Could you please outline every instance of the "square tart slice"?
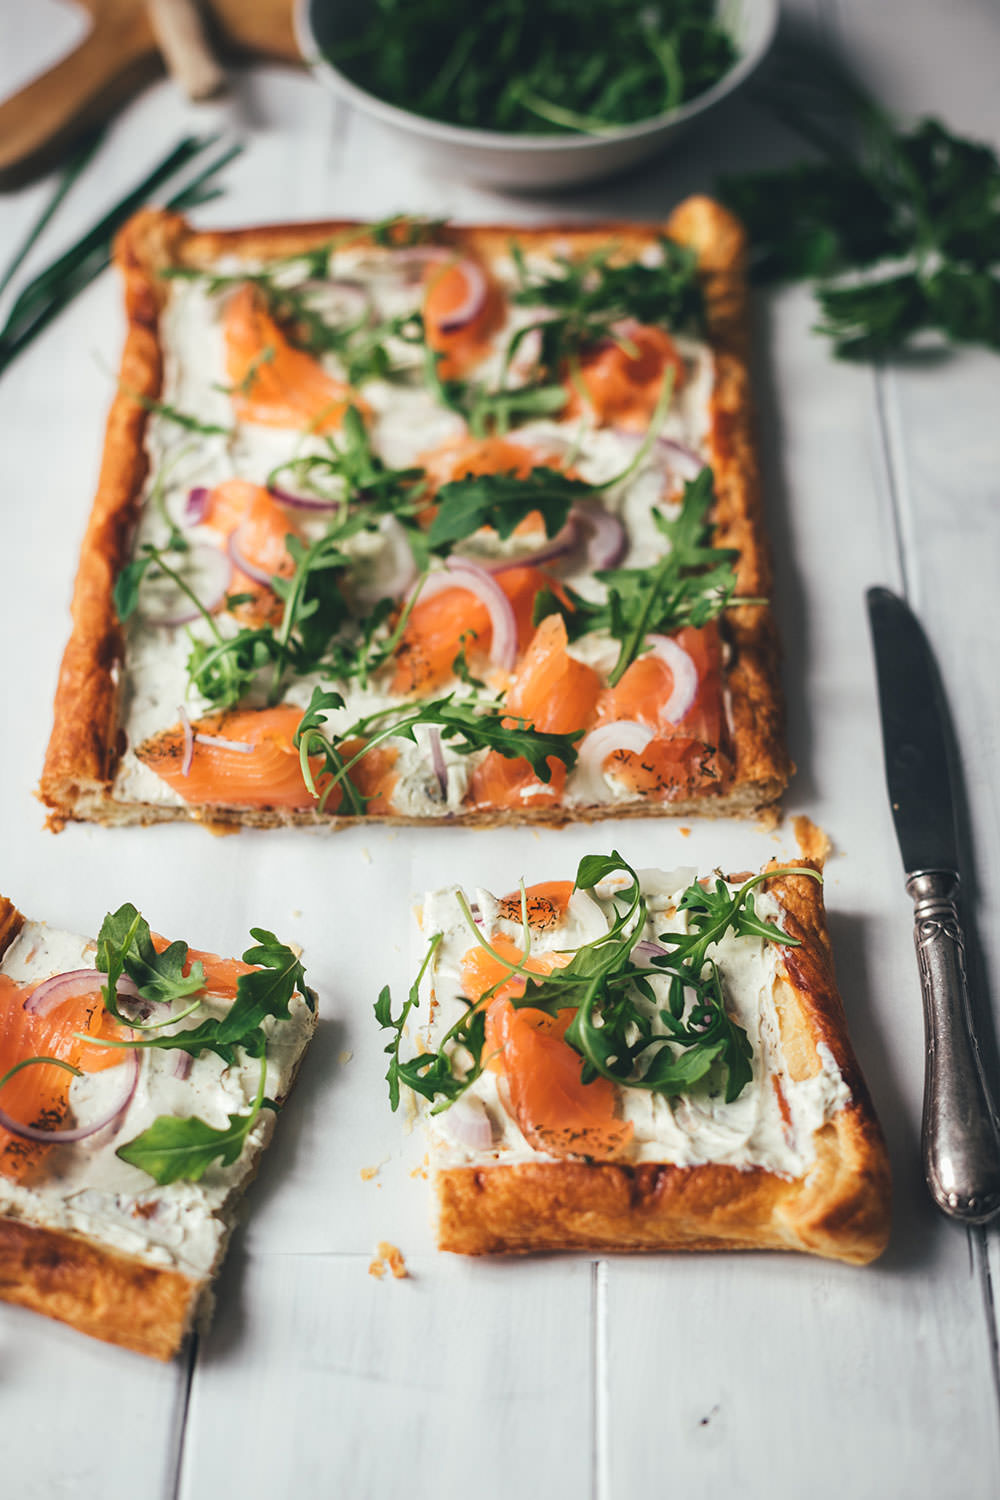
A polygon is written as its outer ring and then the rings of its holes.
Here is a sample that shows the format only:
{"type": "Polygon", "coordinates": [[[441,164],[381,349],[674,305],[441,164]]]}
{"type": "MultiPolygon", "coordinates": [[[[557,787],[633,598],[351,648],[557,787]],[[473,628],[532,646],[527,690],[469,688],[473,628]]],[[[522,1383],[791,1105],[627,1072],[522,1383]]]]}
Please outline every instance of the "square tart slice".
{"type": "Polygon", "coordinates": [[[755,815],[776,800],[789,777],[746,356],[745,238],[739,225],[710,199],[691,198],[663,224],[536,228],[318,224],[200,233],[172,214],[143,212],[120,235],[117,252],[129,325],[95,504],[83,548],[41,790],[55,828],[71,818],[118,824],[182,819],[227,825],[539,822],[655,814],[755,815]],[[319,691],[307,748],[300,759],[301,724],[319,691]]]}
{"type": "MultiPolygon", "coordinates": [[[[117,983],[118,1009],[146,1031],[123,1025],[107,1011],[101,990],[108,976],[96,968],[98,943],[22,917],[6,898],[0,898],[0,1174],[0,1298],[66,1323],[91,1336],[164,1361],[173,1356],[192,1327],[211,1312],[211,1286],[222,1263],[244,1191],[253,1180],[316,1024],[314,996],[293,991],[257,1029],[262,1055],[237,1042],[222,1051],[122,1047],[119,1043],[221,1025],[243,1003],[243,979],[256,971],[246,963],[172,945],[175,965],[203,964],[205,987],[173,1002],[144,999],[126,973],[117,983]]],[[[151,937],[159,953],[168,945],[151,937]]]]}
{"type": "Polygon", "coordinates": [[[862,1265],[879,1255],[887,1243],[890,1203],[889,1169],[882,1135],[850,1043],[836,983],[820,885],[805,865],[698,883],[694,870],[629,872],[615,855],[593,885],[594,861],[581,862],[582,889],[564,881],[526,888],[499,899],[482,890],[467,898],[455,888],[429,895],[422,908],[423,935],[432,946],[430,1022],[399,1077],[424,1093],[440,1248],[466,1254],[567,1250],[618,1251],[741,1249],[801,1250],[862,1265]],[[704,938],[746,882],[740,927],[722,924],[723,937],[706,948],[704,938]],[[701,966],[701,984],[673,986],[662,959],[701,966]],[[598,988],[590,1012],[586,984],[572,974],[595,973],[605,963],[611,982],[598,988]],[[531,934],[526,969],[545,977],[525,983],[509,966],[524,960],[524,910],[531,934]],[[449,1106],[447,1080],[465,1081],[478,1057],[483,1070],[449,1106]],[[604,1074],[582,1078],[583,1057],[604,1059],[604,1074]],[[616,938],[612,927],[624,914],[629,921],[616,938]],[[613,1025],[612,1003],[627,1008],[613,1025]]]}

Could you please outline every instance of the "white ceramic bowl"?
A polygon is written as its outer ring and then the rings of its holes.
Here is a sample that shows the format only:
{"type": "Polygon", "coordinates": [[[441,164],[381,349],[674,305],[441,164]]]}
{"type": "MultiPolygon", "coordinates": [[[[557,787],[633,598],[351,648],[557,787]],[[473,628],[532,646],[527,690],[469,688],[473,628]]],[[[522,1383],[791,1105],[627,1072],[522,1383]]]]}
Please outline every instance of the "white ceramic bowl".
{"type": "Polygon", "coordinates": [[[356,85],[323,55],[344,37],[355,34],[369,8],[369,0],[296,0],[295,21],[301,53],[318,78],[363,112],[394,130],[443,174],[485,185],[533,191],[550,191],[613,175],[654,155],[675,142],[690,125],[741,86],[762,61],[772,41],[779,17],[779,0],[719,0],[719,19],[733,37],[738,55],[735,65],[711,88],[676,109],[600,136],[505,133],[468,128],[432,120],[388,103],[356,85]]]}

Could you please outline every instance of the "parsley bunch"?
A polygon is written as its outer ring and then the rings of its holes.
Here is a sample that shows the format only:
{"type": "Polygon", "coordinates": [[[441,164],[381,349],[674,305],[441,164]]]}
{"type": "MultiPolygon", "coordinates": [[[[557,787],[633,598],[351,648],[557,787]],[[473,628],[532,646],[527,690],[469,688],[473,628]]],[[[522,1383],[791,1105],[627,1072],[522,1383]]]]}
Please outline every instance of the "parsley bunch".
{"type": "Polygon", "coordinates": [[[829,60],[795,54],[773,80],[769,97],[777,112],[819,150],[821,158],[778,170],[723,177],[720,193],[749,229],[757,279],[813,279],[821,316],[817,330],[832,339],[836,356],[849,359],[881,358],[905,350],[921,335],[933,334],[950,343],[978,343],[1000,350],[1000,161],[987,145],[961,138],[932,118],[901,128],[846,75],[831,68],[829,60]]]}
{"type": "Polygon", "coordinates": [[[515,976],[525,980],[525,993],[510,1000],[515,1007],[541,1010],[554,1017],[569,1009],[575,1011],[563,1038],[581,1056],[581,1078],[584,1084],[602,1076],[623,1087],[639,1088],[673,1098],[712,1077],[725,1077],[725,1102],[733,1102],[753,1078],[752,1047],[744,1030],[728,1015],[720,973],[710,950],[728,934],[794,947],[799,941],[757,914],[752,890],[776,874],[800,874],[822,879],[811,867],[796,867],[753,876],[734,892],[719,878],[711,890],[694,883],[683,892],[677,907],[687,914],[687,931],[660,933],[657,942],[670,950],[637,962],[634,949],[649,915],[636,872],[616,851],[609,856],[586,856],[580,861],[574,889],[591,890],[605,879],[624,876],[626,881],[616,893],[609,931],[574,951],[568,964],[541,977],[525,967],[530,951],[530,930],[523,894],[524,956],[518,963],[504,957],[483,937],[461,892],[459,898],[473,937],[503,968],[503,977],[460,1015],[435,1051],[422,1051],[408,1061],[399,1058],[404,1027],[419,1002],[419,987],[442,937],[435,933],[419,973],[398,1016],[393,1018],[390,988],[383,988],[374,1011],[381,1027],[394,1033],[385,1049],[391,1060],[386,1076],[393,1110],[398,1104],[401,1084],[435,1103],[434,1113],[444,1109],[470,1087],[483,1070],[486,1010],[495,992],[515,976]],[[670,979],[665,1005],[650,982],[651,971],[670,979]]]}

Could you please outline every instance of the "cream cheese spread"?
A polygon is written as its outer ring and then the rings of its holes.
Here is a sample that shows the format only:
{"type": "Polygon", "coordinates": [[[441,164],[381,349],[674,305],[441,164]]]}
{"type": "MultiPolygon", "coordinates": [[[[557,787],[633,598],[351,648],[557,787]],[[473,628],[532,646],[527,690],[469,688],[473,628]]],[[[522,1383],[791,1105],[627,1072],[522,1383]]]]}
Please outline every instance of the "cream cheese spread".
{"type": "MultiPolygon", "coordinates": [[[[264,486],[276,466],[295,456],[325,451],[322,437],[235,420],[228,392],[223,318],[230,286],[214,289],[207,277],[171,278],[159,333],[164,355],[163,404],[226,430],[224,434],[193,434],[161,413],[151,413],[145,439],[151,470],[135,545],[167,543],[169,518],[193,542],[219,540],[214,532],[185,520],[185,505],[192,486],[212,487],[235,477],[264,486]]],[[[140,609],[127,625],[122,720],[126,740],[112,794],[122,801],[181,807],[185,800],[134,754],[134,747],[159,731],[177,724],[183,708],[194,720],[214,709],[188,685],[187,663],[193,641],[208,641],[208,626],[200,618],[172,629],[144,622],[140,609]]],[[[373,412],[370,436],[374,451],[391,467],[401,467],[466,432],[462,417],[441,405],[423,381],[418,354],[410,377],[362,381],[357,393],[373,412]]],[[[602,493],[602,504],[626,524],[628,547],[621,566],[648,567],[668,552],[669,543],[654,522],[654,509],[673,515],[686,470],[667,446],[655,443],[625,480],[602,493]]],[[[590,483],[603,484],[629,469],[641,442],[636,435],[613,427],[544,419],[520,424],[509,437],[535,454],[572,454],[573,470],[590,483]]],[[[460,809],[470,776],[485,750],[463,755],[444,739],[445,790],[433,770],[425,735],[415,744],[396,739],[390,742],[398,752],[393,807],[402,815],[438,817],[460,809]]],[[[673,340],[686,365],[686,378],[671,404],[660,435],[707,459],[715,359],[706,343],[678,335],[673,340]]],[[[330,254],[329,278],[361,284],[379,316],[418,311],[423,289],[393,258],[391,250],[337,248],[330,254]]],[[[325,680],[345,698],[344,708],[328,716],[327,728],[334,736],[374,710],[410,701],[379,688],[325,680]]],[[[567,805],[634,800],[635,792],[617,783],[611,771],[597,776],[571,772],[561,800],[567,805]]],[[[493,339],[494,350],[475,371],[477,380],[499,375],[502,352],[512,331],[539,317],[540,309],[518,306],[509,298],[505,324],[493,339]]],[[[569,648],[581,660],[608,671],[619,649],[609,636],[593,632],[569,648]]],[[[516,536],[506,544],[484,531],[458,547],[458,552],[531,552],[544,536],[516,536]]],[[[582,555],[559,570],[562,581],[592,599],[604,594],[582,555]]],[[[389,534],[364,533],[353,541],[360,567],[377,573],[380,551],[393,545],[389,534]]],[[[282,700],[306,707],[317,679],[300,679],[289,684],[282,700]]],[[[490,264],[491,274],[509,291],[516,285],[516,266],[502,256],[490,264]]],[[[209,269],[208,275],[250,275],[257,267],[228,257],[209,269]]],[[[280,273],[295,285],[315,274],[303,263],[292,262],[280,273]]],[[[323,532],[323,519],[294,517],[307,542],[323,532]]],[[[391,352],[403,363],[414,363],[413,347],[397,340],[391,352]]],[[[232,615],[222,611],[214,619],[223,635],[239,628],[232,615]]],[[[337,290],[312,282],[317,310],[337,290]]],[[[552,270],[551,258],[527,255],[529,270],[552,270]]],[[[331,375],[344,380],[345,371],[332,354],[322,358],[331,375]]],[[[464,697],[470,688],[454,679],[439,690],[464,697]]],[[[545,792],[545,783],[537,783],[526,794],[545,792]]]]}
{"type": "MultiPolygon", "coordinates": [[[[111,1126],[74,1144],[50,1146],[37,1181],[25,1186],[0,1175],[0,1215],[75,1234],[158,1267],[172,1267],[197,1280],[210,1276],[219,1261],[232,1227],[231,1205],[256,1171],[258,1159],[274,1129],[275,1111],[262,1110],[237,1161],[228,1167],[213,1163],[199,1182],[179,1181],[161,1187],[144,1171],[116,1157],[116,1148],[136,1138],[162,1115],[196,1116],[215,1129],[227,1126],[229,1114],[248,1114],[260,1080],[260,1060],[248,1058],[239,1066],[228,1066],[215,1053],[196,1056],[186,1077],[177,1075],[178,1050],[141,1050],[138,1087],[117,1130],[111,1126]]],[[[0,961],[0,971],[17,983],[37,983],[53,975],[95,966],[96,943],[28,921],[0,961]]],[[[269,1098],[284,1098],[316,1021],[303,1000],[295,996],[287,1020],[263,1022],[268,1035],[265,1093],[269,1098]]],[[[69,1096],[71,1114],[80,1125],[99,1119],[122,1093],[121,1069],[111,1068],[72,1080],[69,1096]]],[[[194,1025],[212,1015],[222,1015],[231,1003],[208,996],[203,1007],[184,1024],[194,1025]]]]}
{"type": "MultiPolygon", "coordinates": [[[[850,1092],[826,1044],[816,1046],[816,1071],[807,1077],[792,1077],[783,1050],[777,998],[784,984],[780,947],[756,937],[736,936],[730,931],[708,951],[719,969],[727,1012],[746,1032],[753,1051],[753,1079],[732,1103],[725,1102],[724,1080],[712,1074],[689,1092],[671,1098],[639,1088],[620,1088],[620,1116],[634,1127],[626,1161],[693,1166],[712,1162],[741,1169],[760,1168],[792,1179],[807,1175],[815,1159],[814,1134],[851,1100],[850,1092]]],[[[552,1159],[528,1143],[506,1103],[503,1075],[487,1067],[455,1107],[425,1117],[436,1167],[486,1166],[552,1159]],[[473,1149],[469,1143],[488,1135],[481,1126],[485,1114],[493,1144],[473,1149]]],[[[433,962],[431,1019],[420,1039],[431,1051],[469,1005],[462,998],[461,961],[476,942],[457,900],[457,887],[428,894],[422,909],[423,938],[442,934],[433,962]]],[[[614,886],[604,882],[592,892],[574,891],[564,918],[556,925],[531,931],[532,954],[575,949],[605,934],[612,922],[614,886]]],[[[647,914],[644,927],[633,934],[636,942],[687,930],[686,914],[676,908],[679,897],[697,876],[694,870],[638,871],[647,914]]],[[[478,889],[471,899],[481,934],[488,940],[499,933],[523,946],[523,927],[505,917],[495,896],[478,889]]],[[[755,893],[757,914],[781,926],[781,909],[773,895],[755,893]]],[[[667,979],[651,970],[647,976],[661,1006],[667,1002],[667,979]]]]}

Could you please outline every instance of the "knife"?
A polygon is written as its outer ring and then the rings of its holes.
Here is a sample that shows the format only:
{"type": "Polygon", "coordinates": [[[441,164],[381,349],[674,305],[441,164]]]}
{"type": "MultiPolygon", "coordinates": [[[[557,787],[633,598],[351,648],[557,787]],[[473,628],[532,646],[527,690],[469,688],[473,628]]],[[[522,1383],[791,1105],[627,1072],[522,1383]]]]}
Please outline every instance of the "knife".
{"type": "Polygon", "coordinates": [[[958,908],[959,863],[945,703],[931,651],[920,625],[908,606],[890,590],[878,586],[867,593],[878,684],[887,786],[908,889],[914,903],[914,932],[923,1002],[926,1047],[922,1147],[926,1183],[935,1202],[947,1214],[971,1224],[984,1222],[1000,1209],[1000,1132],[974,1031],[966,971],[964,935],[958,908]]]}

